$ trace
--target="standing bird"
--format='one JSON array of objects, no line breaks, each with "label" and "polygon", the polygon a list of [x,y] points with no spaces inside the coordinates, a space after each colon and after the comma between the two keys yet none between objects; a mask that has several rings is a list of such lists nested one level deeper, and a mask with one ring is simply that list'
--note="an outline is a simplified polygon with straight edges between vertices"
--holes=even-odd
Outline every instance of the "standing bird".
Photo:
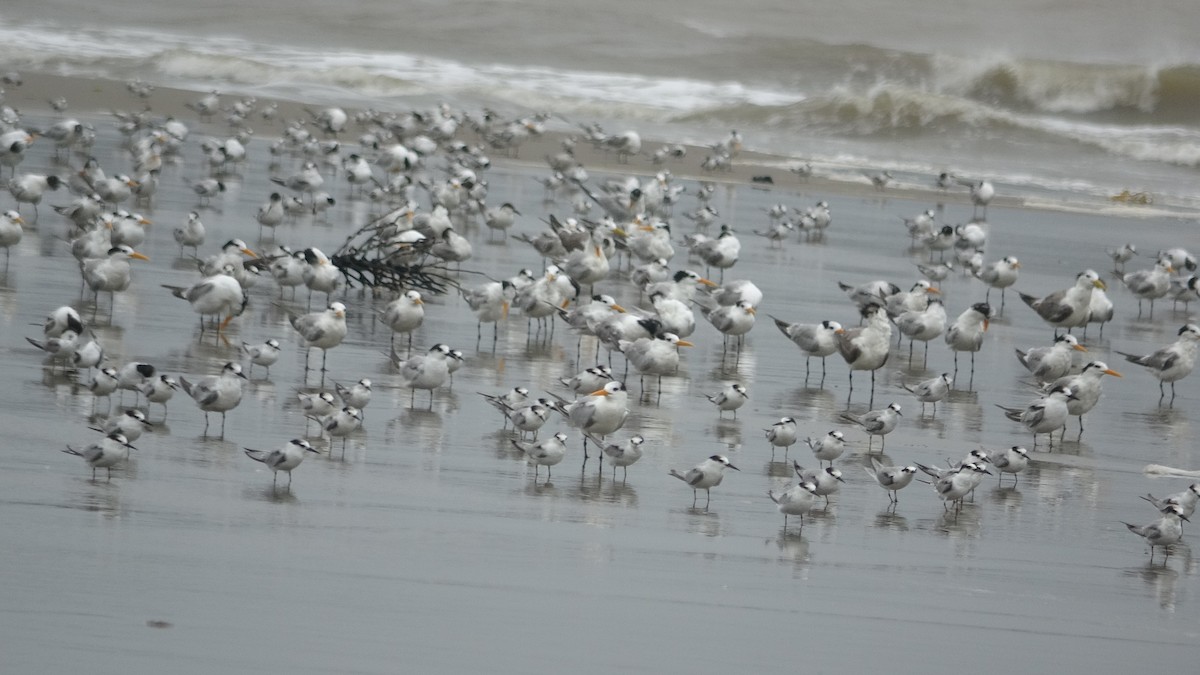
[{"label": "standing bird", "polygon": [[[348,332],[346,322],[346,306],[339,302],[332,302],[325,311],[300,315],[289,315],[289,321],[300,337],[307,350],[316,347],[322,350],[322,382],[326,369],[326,359],[328,350],[340,345]],[[306,370],[308,366],[308,356],[306,351]]]},{"label": "standing bird", "polygon": [[180,383],[186,393],[190,395],[205,415],[205,424],[204,433],[207,434],[209,423],[208,416],[210,412],[219,412],[222,418],[221,436],[223,437],[226,413],[236,407],[242,399],[244,385],[246,378],[239,364],[231,362],[226,364],[219,375],[203,377],[194,384],[181,376]]},{"label": "standing bird", "polygon": [[347,438],[361,427],[362,419],[361,411],[351,406],[346,406],[318,420],[324,433],[328,436],[332,453],[332,439],[339,436],[342,440],[342,454],[344,458]]},{"label": "standing bird", "polygon": [[1042,298],[1038,298],[1023,293],[1019,294],[1023,301],[1030,307],[1045,321],[1056,328],[1070,329],[1085,326],[1089,318],[1091,298],[1094,289],[1106,290],[1108,288],[1096,272],[1089,269],[1077,275],[1075,283],[1072,287],[1052,293]]},{"label": "standing bird", "polygon": [[1004,411],[1007,418],[1021,423],[1034,434],[1034,448],[1037,444],[1037,435],[1045,433],[1050,435],[1050,448],[1053,449],[1053,432],[1061,428],[1065,430],[1066,421],[1069,414],[1067,403],[1073,396],[1073,392],[1067,387],[1055,387],[1046,394],[1032,402],[1024,409],[999,406]]},{"label": "standing bird", "polygon": [[1139,299],[1139,318],[1142,312],[1142,300],[1149,300],[1150,304],[1149,318],[1153,318],[1154,301],[1166,296],[1171,286],[1171,274],[1175,271],[1169,259],[1164,257],[1159,259],[1152,268],[1122,275],[1122,281],[1130,291]]},{"label": "standing bird", "polygon": [[770,427],[764,430],[769,444],[772,450],[772,456],[774,456],[775,449],[781,447],[785,449],[785,458],[791,445],[796,443],[798,434],[797,424],[795,419],[791,417],[784,417]]},{"label": "standing bird", "polygon": [[[881,436],[881,453],[885,445],[885,436],[897,427],[901,414],[899,405],[891,402],[886,408],[867,412],[862,415],[855,415],[851,413],[844,413],[840,415],[842,419],[861,426],[870,436]],[[870,450],[871,437],[869,438],[868,453]]]},{"label": "standing bird", "polygon": [[645,440],[641,435],[635,435],[622,444],[606,444],[593,436],[591,440],[597,445],[601,447],[603,456],[613,469],[613,478],[615,482],[615,472],[618,467],[623,468],[623,482],[627,477],[627,468],[638,461],[644,454],[643,447]]},{"label": "standing bird", "polygon": [[262,237],[262,227],[268,227],[273,232],[276,227],[282,223],[286,215],[282,194],[274,191],[269,197],[268,201],[261,205],[256,212],[256,220],[260,226],[260,240]]},{"label": "standing bird", "polygon": [[127,441],[131,443],[141,437],[144,430],[153,426],[142,411],[137,409],[128,409],[122,414],[109,417],[104,423],[102,427],[88,427],[92,430],[110,436],[118,433],[125,437]]},{"label": "standing bird", "polygon": [[831,467],[833,461],[842,455],[846,447],[843,432],[835,429],[820,437],[810,437],[803,439],[819,462],[829,461]]},{"label": "standing bird", "polygon": [[825,358],[837,352],[839,347],[838,337],[845,332],[839,322],[827,320],[814,324],[788,323],[772,316],[773,321],[780,331],[802,350],[806,358],[806,382],[809,375],[809,363],[812,356],[820,357],[822,361],[822,383],[826,373],[826,365]]},{"label": "standing bird", "polygon": [[565,456],[567,436],[562,432],[557,432],[551,437],[535,443],[528,444],[513,440],[512,444],[518,451],[522,452],[535,467],[535,483],[541,466],[547,466],[547,481],[551,475],[551,467],[561,462]]},{"label": "standing bird", "polygon": [[725,411],[732,411],[736,419],[736,411],[745,404],[749,397],[745,386],[739,383],[731,383],[725,386],[722,391],[714,395],[705,394],[709,401],[715,405],[719,411],[721,417]]},{"label": "standing bird", "polygon": [[895,323],[901,335],[910,337],[910,350],[909,359],[911,365],[913,342],[922,341],[925,345],[923,363],[927,363],[929,342],[943,335],[946,328],[947,318],[944,304],[940,298],[933,298],[928,301],[927,305],[923,310],[915,311],[907,311],[898,316]]},{"label": "standing bird", "polygon": [[108,292],[115,300],[115,293],[125,291],[131,284],[131,270],[129,259],[149,261],[146,256],[125,245],[109,248],[106,257],[83,260],[80,265],[84,280],[94,293],[94,301],[98,303],[98,297],[101,292]]},{"label": "standing bird", "polygon": [[1106,375],[1117,377],[1122,377],[1120,373],[1111,369],[1102,361],[1092,361],[1084,366],[1081,372],[1075,375],[1062,377],[1052,383],[1049,388],[1058,387],[1067,387],[1073,392],[1073,398],[1067,400],[1068,414],[1079,417],[1080,438],[1083,432],[1083,416],[1092,410],[1098,402],[1102,392],[1102,378]]},{"label": "standing bird", "polygon": [[111,480],[111,468],[116,465],[127,462],[129,455],[129,450],[135,449],[121,433],[115,432],[81,450],[77,450],[68,445],[63,452],[83,458],[92,470],[92,480],[95,480],[96,469],[105,468],[108,472],[108,479]]},{"label": "standing bird", "polygon": [[391,343],[394,348],[395,334],[408,334],[408,353],[411,353],[413,333],[423,322],[425,314],[423,301],[420,292],[410,289],[388,304],[382,314],[382,321],[392,329]]},{"label": "standing bird", "polygon": [[784,515],[784,527],[786,531],[788,515],[799,515],[801,522],[801,528],[802,532],[804,515],[810,512],[815,501],[815,492],[817,487],[814,483],[802,481],[777,496],[772,490],[767,491],[768,496],[778,507],[779,512]]},{"label": "standing bird", "polygon": [[706,491],[706,501],[705,510],[708,509],[711,496],[710,489],[717,486],[722,482],[725,468],[729,468],[740,471],[736,466],[732,465],[728,459],[721,455],[712,455],[695,467],[682,474],[674,469],[669,470],[669,475],[675,477],[688,484],[694,491],[693,509],[698,498],[698,490],[702,489]]},{"label": "standing bird", "polygon": [[922,414],[923,416],[926,403],[933,403],[933,415],[936,416],[936,404],[946,398],[953,384],[953,377],[948,373],[943,373],[937,377],[925,380],[911,387],[905,384],[899,385],[905,390],[913,394],[922,404]]},{"label": "standing bird", "polygon": [[485,224],[489,229],[489,242],[496,231],[500,231],[504,234],[504,238],[507,239],[507,232],[512,227],[515,222],[515,217],[522,214],[510,203],[506,202],[499,206],[487,209],[485,213]]},{"label": "standing bird", "polygon": [[986,460],[999,470],[999,480],[1003,482],[1003,475],[1006,473],[1014,475],[1014,488],[1018,480],[1016,474],[1023,472],[1028,466],[1029,462],[1027,449],[1019,446],[1010,446],[1012,447],[1000,450],[994,450],[987,453]]},{"label": "standing bird", "polygon": [[244,448],[244,452],[250,459],[262,463],[273,471],[273,490],[277,483],[277,476],[280,471],[286,472],[288,476],[287,488],[290,490],[292,478],[292,471],[300,465],[308,452],[319,454],[321,453],[304,439],[293,439],[283,446],[270,452],[248,448]]},{"label": "standing bird", "polygon": [[885,311],[879,305],[869,305],[862,310],[867,325],[848,330],[839,335],[839,351],[850,368],[849,378],[850,388],[847,399],[852,395],[853,385],[853,374],[855,370],[866,370],[871,372],[871,389],[870,402],[873,403],[875,372],[888,361],[892,328]]},{"label": "standing bird", "polygon": [[994,288],[1001,289],[1001,307],[999,311],[1003,312],[1005,301],[1005,289],[1013,285],[1018,280],[1020,264],[1017,258],[1012,256],[1007,256],[982,268],[975,276],[989,286],[984,302],[990,302],[990,291]]},{"label": "standing bird", "polygon": [[[232,267],[227,266],[222,272],[205,278],[187,287],[162,285],[176,297],[188,301],[193,311],[200,315],[200,336],[202,340],[205,331],[204,316],[214,316],[217,338],[228,343],[222,332],[234,318],[243,312],[248,301],[248,296],[240,284],[232,275]],[[218,323],[221,314],[227,314],[226,318]]]},{"label": "standing bird", "polygon": [[963,312],[948,329],[945,335],[945,341],[954,353],[955,376],[958,370],[957,354],[964,351],[971,353],[971,370],[970,381],[973,381],[975,354],[982,346],[984,335],[988,328],[991,308],[987,303],[976,303]]},{"label": "standing bird", "polygon": [[249,359],[251,364],[250,373],[252,373],[254,365],[264,366],[267,370],[267,377],[270,377],[270,368],[278,359],[281,353],[280,344],[277,339],[271,338],[262,343],[253,345],[245,342],[242,343],[242,351],[246,354]]},{"label": "standing bird", "polygon": [[370,403],[373,393],[371,380],[367,378],[362,378],[359,381],[348,387],[335,383],[335,391],[342,403],[343,407],[352,407],[358,409],[361,413],[366,406]]},{"label": "standing bird", "polygon": [[180,247],[180,255],[182,256],[184,248],[191,247],[194,253],[198,253],[198,247],[204,243],[206,236],[206,230],[198,212],[191,211],[184,225],[173,230],[173,237]]},{"label": "standing bird", "polygon": [[584,464],[587,460],[587,440],[590,435],[602,438],[622,428],[629,414],[627,390],[624,384],[615,380],[609,382],[599,389],[570,402],[559,399],[556,409],[566,417],[570,425],[584,432]]},{"label": "standing bird", "polygon": [[995,189],[992,183],[987,180],[973,181],[959,180],[960,185],[964,185],[970,189],[970,195],[974,206],[973,217],[976,217],[981,206],[983,210],[983,216],[986,217],[988,205],[995,195]]},{"label": "standing bird", "polygon": [[1056,338],[1054,344],[1048,347],[1036,347],[1023,351],[1019,349],[1015,350],[1019,362],[1034,375],[1039,382],[1050,382],[1066,375],[1071,369],[1073,362],[1072,351],[1087,351],[1073,335],[1065,334]]},{"label": "standing bird", "polygon": [[740,354],[745,334],[751,330],[755,323],[756,309],[747,302],[741,301],[733,306],[721,306],[710,311],[702,306],[701,310],[713,327],[723,335],[723,352],[728,349],[730,338],[737,338],[737,352]]},{"label": "standing bird", "polygon": [[1106,254],[1114,261],[1114,271],[1124,274],[1124,264],[1138,254],[1136,246],[1131,243],[1127,243],[1114,249],[1106,249]]},{"label": "standing bird", "polygon": [[1163,384],[1169,382],[1172,390],[1171,405],[1175,398],[1175,382],[1189,375],[1195,366],[1197,351],[1197,343],[1200,339],[1200,325],[1188,324],[1179,329],[1177,341],[1148,355],[1137,355],[1116,351],[1130,362],[1148,368],[1160,380],[1160,405],[1165,395]]},{"label": "standing bird", "polygon": [[898,491],[909,485],[912,481],[918,469],[914,466],[885,466],[877,457],[870,457],[871,468],[864,468],[868,475],[872,477],[878,485],[887,491],[890,503],[894,505],[898,503]]},{"label": "standing bird", "polygon": [[18,205],[23,203],[32,204],[34,209],[34,220],[38,220],[38,206],[47,190],[56,191],[63,183],[56,175],[22,174],[11,179],[8,184],[10,193]]},{"label": "standing bird", "polygon": [[495,345],[498,335],[498,323],[507,316],[509,308],[509,302],[505,292],[508,287],[506,282],[489,282],[471,289],[460,288],[463,298],[477,317],[477,345],[482,336],[482,323],[489,323],[493,324],[493,345]]},{"label": "standing bird", "polygon": [[433,390],[445,384],[450,375],[449,362],[451,350],[446,344],[434,344],[426,354],[421,354],[405,359],[401,359],[393,348],[391,354],[393,366],[397,368],[402,381],[402,386],[411,390],[410,407],[415,405],[415,390],[420,389],[428,390],[430,394],[430,411],[433,403]]},{"label": "standing bird", "polygon": [[1181,520],[1188,520],[1179,505],[1171,504],[1161,511],[1162,515],[1157,521],[1144,525],[1136,525],[1123,522],[1130,531],[1142,537],[1150,547],[1151,557],[1151,564],[1153,561],[1154,547],[1158,546],[1164,548],[1164,563],[1170,552],[1170,547],[1182,539],[1182,527]]}]

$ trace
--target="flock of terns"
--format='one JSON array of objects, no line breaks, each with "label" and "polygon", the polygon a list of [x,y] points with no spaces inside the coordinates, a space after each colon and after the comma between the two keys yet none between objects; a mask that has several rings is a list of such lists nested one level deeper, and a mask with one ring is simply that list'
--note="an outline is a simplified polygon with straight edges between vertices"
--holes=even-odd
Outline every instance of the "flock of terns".
[{"label": "flock of terns", "polygon": [[[180,248],[198,253],[207,243],[202,213],[255,147],[268,144],[276,188],[252,217],[263,235],[302,217],[320,218],[347,198],[371,201],[376,227],[394,259],[460,266],[473,257],[471,235],[480,223],[507,239],[521,212],[487,194],[488,151],[516,155],[525,139],[543,133],[546,116],[504,121],[489,111],[475,117],[441,109],[409,113],[312,111],[307,119],[285,120],[278,141],[251,141],[250,123],[256,115],[273,124],[279,111],[248,99],[224,100],[213,93],[189,104],[204,122],[222,114],[232,135],[196,142],[183,120],[120,112],[116,121],[130,167],[104,168],[91,156],[96,132],[78,120],[60,117],[42,128],[27,127],[6,108],[0,143],[0,165],[11,170],[7,196],[13,207],[0,217],[0,243],[7,251],[19,243],[29,209],[36,220],[43,197],[65,188],[73,198],[53,208],[68,224],[70,245],[94,316],[104,308],[102,296],[135,290],[132,261],[148,260],[137,248],[146,239],[148,220],[126,209],[152,208],[165,165],[200,162],[208,177],[189,181],[199,206],[173,233]],[[644,154],[636,132],[608,135],[594,125],[564,140],[560,154],[546,157],[552,172],[543,182],[548,204],[569,201],[572,216],[548,218],[548,230],[512,237],[544,260],[541,274],[525,268],[509,278],[458,288],[477,320],[477,346],[487,322],[497,329],[514,311],[524,315],[531,338],[549,339],[558,320],[576,334],[577,364],[593,349],[596,363],[561,381],[575,396],[533,398],[525,386],[485,397],[519,436],[511,442],[534,466],[534,480],[564,460],[570,438],[562,431],[539,438],[539,431],[557,414],[581,434],[585,467],[591,445],[612,468],[626,470],[643,456],[645,437],[614,440],[629,418],[631,400],[624,381],[637,374],[645,402],[650,383],[673,376],[701,318],[717,331],[736,360],[764,297],[752,280],[723,280],[739,260],[743,244],[729,224],[707,234],[719,218],[708,183],[690,192],[662,166],[686,154],[669,146]],[[840,285],[863,319],[852,328],[831,320],[796,322],[770,317],[807,360],[820,358],[823,387],[827,358],[838,354],[848,366],[851,397],[855,371],[870,373],[873,406],[876,374],[908,339],[910,361],[914,344],[941,341],[954,353],[954,372],[902,386],[917,402],[937,408],[953,388],[960,354],[970,359],[970,376],[995,311],[989,297],[1017,284],[1021,263],[1010,255],[985,264],[987,224],[981,217],[956,227],[939,224],[932,209],[902,220],[913,243],[929,252],[922,279],[906,290],[887,280]],[[286,337],[240,344],[240,355],[209,376],[173,378],[146,362],[111,363],[79,309],[65,305],[48,314],[40,339],[27,338],[55,366],[78,370],[96,400],[129,391],[146,403],[114,413],[94,427],[102,436],[81,448],[67,447],[95,472],[123,465],[149,421],[149,405],[166,405],[180,388],[203,413],[223,418],[241,402],[250,368],[270,368],[288,346]],[[288,312],[295,346],[321,350],[321,386],[329,355],[348,335],[345,278],[327,254],[314,247],[261,254],[236,237],[198,261],[195,283],[161,289],[188,303],[199,317],[200,340],[211,329],[215,345],[233,350],[224,330],[248,309],[254,287],[272,279],[283,296],[300,288],[325,296],[325,309]],[[1020,298],[1054,331],[1054,342],[1017,351],[1016,357],[1043,389],[1025,406],[1002,407],[1005,415],[1037,438],[1064,434],[1070,417],[1081,419],[1100,402],[1104,378],[1121,376],[1098,359],[1076,367],[1074,353],[1088,351],[1072,331],[1114,319],[1104,280],[1094,270],[1083,270],[1062,291]],[[868,434],[868,475],[898,504],[898,491],[921,480],[954,512],[988,474],[1017,477],[1030,464],[1030,451],[1019,445],[991,451],[975,450],[949,465],[888,465],[882,456],[885,438],[901,426],[901,406],[895,402],[862,414],[843,413],[839,421]],[[413,354],[412,336],[423,323],[426,307],[420,292],[407,289],[386,305],[378,318],[392,330],[391,362],[404,388],[433,395],[467,359],[444,343]],[[768,495],[784,517],[805,515],[846,481],[834,464],[848,447],[843,430],[801,440],[796,420],[785,416],[764,431],[772,451],[804,442],[814,453],[816,468],[793,462],[798,483]],[[1137,248],[1129,244],[1109,251],[1124,286],[1153,312],[1155,300],[1198,300],[1197,285],[1195,258],[1181,248],[1160,251],[1149,268],[1124,273]],[[332,442],[356,432],[372,395],[371,379],[298,394],[303,410]],[[1160,382],[1160,404],[1194,368],[1200,327],[1190,323],[1179,329],[1177,341],[1149,354],[1119,354],[1153,374]],[[766,247],[823,237],[834,220],[828,202],[801,209],[780,205],[767,210]],[[1171,549],[1200,498],[1200,483],[1163,499],[1146,496],[1160,514],[1153,523],[1127,526],[1152,547]],[[590,143],[623,163],[645,155],[656,175],[594,181],[576,158],[577,143]],[[987,286],[987,299],[949,317],[938,287],[956,266]],[[687,470],[669,472],[706,500],[734,466],[726,455],[713,455]],[[247,457],[289,476],[317,446],[295,438],[270,451],[246,448]],[[714,145],[701,167],[718,172],[738,156],[742,138],[735,132]],[[750,398],[748,387],[735,381],[708,398],[721,414],[735,412]],[[20,173],[31,147],[52,145],[54,172]],[[977,217],[996,193],[989,181],[967,182]],[[636,286],[641,307],[624,307],[604,290]],[[685,194],[696,203],[684,215],[695,232],[675,237]],[[338,140],[354,127],[361,133],[353,147]],[[937,186],[950,190],[960,183],[943,175]],[[676,260],[676,246],[687,249],[685,264]],[[892,178],[871,177],[881,190]],[[285,161],[300,167],[286,174]]]}]

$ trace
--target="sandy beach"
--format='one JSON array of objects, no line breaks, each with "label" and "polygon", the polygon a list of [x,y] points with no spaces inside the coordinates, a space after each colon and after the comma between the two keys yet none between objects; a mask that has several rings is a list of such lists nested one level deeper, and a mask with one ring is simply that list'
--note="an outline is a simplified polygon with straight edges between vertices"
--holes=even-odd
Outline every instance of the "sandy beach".
[{"label": "sandy beach", "polygon": [[[1146,353],[1171,342],[1191,314],[1160,300],[1151,320],[1137,320],[1136,300],[1113,275],[1104,248],[1133,240],[1143,252],[1195,244],[1193,214],[1070,195],[1001,195],[988,207],[988,259],[1016,255],[1022,274],[995,317],[973,365],[961,354],[954,389],[933,415],[899,387],[953,369],[952,354],[940,339],[930,345],[927,366],[897,345],[876,377],[874,408],[898,402],[905,417],[887,440],[885,462],[945,465],[976,448],[1030,447],[1033,462],[1017,483],[989,476],[955,517],[926,484],[911,484],[895,508],[867,475],[867,436],[839,416],[869,410],[870,377],[858,372],[850,395],[845,362],[830,356],[824,381],[770,320],[859,322],[838,284],[888,279],[908,289],[929,253],[912,249],[901,219],[931,208],[948,224],[967,222],[973,210],[965,189],[941,193],[908,175],[883,192],[833,167],[802,183],[777,157],[745,152],[728,173],[701,172],[705,148],[692,145],[683,161],[658,165],[639,157],[626,165],[580,141],[575,147],[592,180],[668,169],[688,190],[676,213],[693,208],[699,179],[719,184],[712,203],[742,239],[741,259],[723,278],[753,280],[765,294],[740,357],[723,352],[721,335],[702,318],[677,374],[643,388],[630,370],[630,417],[617,438],[643,434],[647,453],[622,479],[582,458],[579,433],[554,416],[540,434],[569,433],[567,458],[537,480],[483,396],[517,387],[569,396],[558,380],[594,363],[595,341],[577,339],[560,321],[552,338],[529,335],[519,313],[477,342],[474,316],[457,295],[429,296],[415,351],[441,343],[463,350],[466,363],[426,410],[415,408],[387,356],[391,331],[377,316],[390,297],[347,289],[349,336],[328,354],[331,382],[374,381],[374,396],[344,453],[304,418],[295,395],[319,389],[287,314],[305,311],[306,293],[283,301],[269,276],[250,290],[250,308],[228,328],[232,345],[278,338],[284,353],[269,374],[256,368],[222,438],[204,432],[204,416],[181,391],[137,443],[130,463],[95,481],[82,461],[58,451],[92,442],[105,411],[76,376],[52,370],[24,337],[38,338],[45,313],[65,303],[78,307],[115,364],[140,359],[175,377],[200,378],[243,358],[236,348],[197,339],[196,314],[160,286],[188,284],[200,277],[171,235],[195,209],[209,230],[201,258],[236,236],[263,253],[280,244],[333,251],[385,207],[351,194],[343,177],[325,175],[338,204],[321,215],[303,214],[260,241],[254,212],[303,157],[268,153],[283,125],[256,121],[247,164],[223,179],[227,190],[202,208],[189,184],[207,173],[198,144],[231,133],[219,118],[204,124],[184,105],[201,94],[159,85],[148,101],[155,116],[177,115],[193,130],[177,163],[167,164],[154,202],[137,208],[152,221],[131,288],[97,309],[82,293],[64,219],[49,208],[71,200],[65,189],[48,195],[7,263],[0,288],[0,344],[5,362],[0,411],[8,436],[0,463],[3,557],[9,576],[0,624],[8,638],[0,656],[3,672],[394,672],[398,669],[446,672],[709,672],[800,667],[822,673],[916,668],[935,673],[1060,669],[1078,673],[1183,668],[1200,656],[1195,606],[1199,565],[1185,538],[1164,566],[1121,522],[1148,523],[1157,515],[1139,496],[1177,492],[1190,481],[1144,475],[1147,463],[1194,470],[1197,382],[1185,377],[1172,407],[1158,404],[1157,380],[1116,353]],[[1051,343],[1054,333],[1013,292],[1041,295],[1065,287],[1087,267],[1102,273],[1117,307],[1117,320],[1085,339],[1087,355],[1117,370],[1080,436],[1072,418],[1062,447],[1050,452],[995,406],[1024,406],[1037,395],[1013,350]],[[93,156],[112,174],[131,165],[109,111],[142,107],[120,82],[28,74],[4,98],[32,129],[55,122],[46,100],[65,95],[68,112],[96,128]],[[804,443],[771,453],[762,431],[785,415],[797,419],[801,438],[843,429],[849,446],[837,463],[846,481],[827,507],[788,527],[766,494],[795,484],[791,463],[817,464]],[[522,212],[511,233],[537,234],[550,215],[569,216],[568,201],[544,201],[539,179],[569,128],[557,128],[522,145],[518,159],[490,153],[488,205],[509,201]],[[460,279],[464,286],[541,267],[540,255],[511,236],[503,243],[476,220],[464,232],[475,248]],[[773,203],[804,207],[828,199],[834,223],[819,242],[792,236],[778,247],[757,236]],[[243,455],[243,448],[270,449],[302,436],[322,450],[296,469],[291,490],[272,489],[272,473]],[[669,475],[720,452],[740,468],[712,490],[710,509],[692,508],[692,490]],[[987,293],[983,284],[956,271],[939,284],[951,319]],[[68,173],[85,159],[55,160],[52,143],[39,138],[17,171]],[[749,403],[721,417],[706,397],[734,380],[749,387]],[[616,273],[596,286],[625,306],[647,307],[638,288]],[[674,269],[704,269],[679,243],[693,223],[673,217]],[[308,118],[303,103],[279,101],[279,120]],[[352,130],[342,135],[342,156],[358,148]],[[426,176],[443,180],[442,162],[430,161]]]}]

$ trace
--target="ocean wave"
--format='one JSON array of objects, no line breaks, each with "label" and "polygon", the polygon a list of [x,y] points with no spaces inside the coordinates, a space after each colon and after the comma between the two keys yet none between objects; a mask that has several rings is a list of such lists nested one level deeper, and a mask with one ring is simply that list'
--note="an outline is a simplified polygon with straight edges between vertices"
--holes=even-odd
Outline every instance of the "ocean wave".
[{"label": "ocean wave", "polygon": [[1200,103],[1200,66],[1189,64],[1162,66],[1150,66],[1107,64],[1086,64],[991,57],[970,59],[939,55],[931,58],[930,67],[931,88],[938,92],[969,97],[1016,109],[1026,108],[1044,112],[1082,114],[1112,111],[1134,111],[1145,114],[1166,114],[1173,117],[1184,111],[1192,113]]}]

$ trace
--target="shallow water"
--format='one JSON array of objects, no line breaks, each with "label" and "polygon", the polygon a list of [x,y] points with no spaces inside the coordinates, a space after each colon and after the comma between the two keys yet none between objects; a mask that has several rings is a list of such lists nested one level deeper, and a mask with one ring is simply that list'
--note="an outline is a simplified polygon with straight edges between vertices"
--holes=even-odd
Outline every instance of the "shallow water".
[{"label": "shallow water", "polygon": [[[478,392],[499,392],[517,385],[564,393],[554,378],[575,373],[575,339],[559,324],[552,340],[530,340],[518,316],[503,327],[494,352],[488,338],[475,345],[472,315],[456,297],[430,298],[417,349],[442,341],[467,351],[467,364],[427,410],[413,410],[387,361],[388,330],[371,318],[383,303],[349,292],[351,336],[329,354],[330,377],[346,383],[368,375],[377,385],[363,428],[331,456],[312,456],[297,470],[291,491],[271,488],[271,475],[242,454],[242,447],[270,448],[308,432],[294,396],[316,385],[267,280],[253,291],[252,307],[229,331],[232,342],[279,337],[286,351],[268,378],[257,369],[242,404],[230,413],[224,438],[203,435],[204,417],[182,393],[171,402],[165,422],[140,439],[131,464],[93,482],[81,461],[56,451],[90,441],[91,396],[68,377],[49,374],[26,341],[48,310],[80,297],[74,260],[61,240],[66,225],[48,207],[12,256],[0,295],[0,346],[6,353],[0,409],[9,438],[0,461],[5,600],[0,606],[4,672],[213,672],[393,672],[397,669],[504,672],[699,671],[780,669],[876,671],[916,662],[929,673],[1030,668],[1067,653],[1071,671],[1126,672],[1135,668],[1185,666],[1199,656],[1196,621],[1197,562],[1186,544],[1163,567],[1118,521],[1149,522],[1155,514],[1137,495],[1182,490],[1186,481],[1144,478],[1143,464],[1192,467],[1195,381],[1183,380],[1173,408],[1157,407],[1154,380],[1109,351],[1143,352],[1169,342],[1186,315],[1159,304],[1153,322],[1137,322],[1129,294],[1112,285],[1119,319],[1088,347],[1127,377],[1111,381],[1081,440],[1048,454],[1042,445],[1016,487],[985,482],[957,517],[948,516],[927,485],[912,484],[894,510],[862,471],[866,437],[846,428],[853,449],[839,461],[847,482],[828,509],[786,529],[765,493],[791,482],[784,452],[772,457],[760,431],[785,414],[797,418],[803,436],[838,428],[848,400],[844,364],[833,357],[823,387],[767,318],[856,321],[836,283],[888,278],[906,287],[918,277],[900,219],[932,205],[889,194],[863,198],[725,186],[714,204],[742,233],[743,259],[726,278],[752,278],[767,294],[741,357],[723,356],[716,331],[702,324],[677,376],[647,397],[631,377],[635,405],[625,431],[645,435],[647,453],[622,482],[581,463],[578,435],[550,480],[535,481]],[[876,379],[875,407],[896,400],[906,416],[887,442],[888,459],[940,464],[973,448],[1031,443],[994,405],[1022,405],[1033,397],[1011,350],[1050,342],[1051,331],[1010,292],[1004,314],[993,322],[971,383],[963,360],[953,398],[928,417],[897,384],[953,369],[944,344],[932,344],[928,368],[911,367],[899,351]],[[194,136],[185,164],[168,168],[150,217],[155,221],[132,289],[97,314],[96,329],[114,361],[141,358],[174,375],[204,376],[238,355],[233,350],[196,342],[194,314],[158,285],[193,278],[169,233],[196,204],[183,181],[200,173]],[[1085,266],[1107,271],[1103,247],[1131,239],[1147,251],[1188,242],[1189,225],[1169,220],[1145,222],[992,207],[990,251],[1021,258],[1021,289],[1039,295],[1065,286]],[[253,213],[268,193],[265,146],[255,143],[252,164],[202,216],[210,231],[205,253],[232,235],[254,238]],[[824,242],[772,249],[749,232],[764,225],[769,203],[810,204],[823,197],[831,203],[835,222]],[[365,201],[344,200],[324,219],[280,227],[278,241],[333,250],[372,210]],[[547,212],[532,168],[514,165],[489,172],[492,196],[512,201],[524,214],[516,230],[533,233]],[[666,475],[720,451],[740,467],[713,491],[709,510],[691,508],[687,487]],[[477,229],[469,269],[505,277],[540,260],[521,243],[489,244]],[[736,416],[720,419],[704,397],[732,379],[747,383],[752,399]],[[982,284],[954,275],[942,284],[950,316],[984,297]],[[127,165],[105,120],[96,153],[106,167]],[[858,374],[850,408],[868,409],[869,377]],[[612,279],[603,286],[625,304],[638,300],[627,283]],[[50,166],[47,147],[37,146],[22,170]],[[951,204],[946,220],[959,223],[971,214]],[[787,456],[811,465],[809,451],[798,445]]]}]

